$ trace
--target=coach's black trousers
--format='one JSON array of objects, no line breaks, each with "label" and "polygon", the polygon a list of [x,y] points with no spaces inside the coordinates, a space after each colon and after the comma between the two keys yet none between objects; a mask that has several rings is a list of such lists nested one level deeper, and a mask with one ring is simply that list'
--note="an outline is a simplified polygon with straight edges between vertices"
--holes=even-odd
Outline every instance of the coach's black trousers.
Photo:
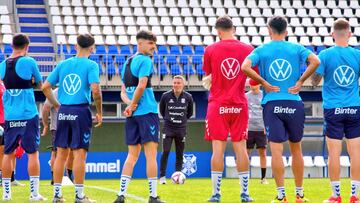
[{"label": "coach's black trousers", "polygon": [[176,160],[176,166],[175,164],[176,171],[181,171],[182,167],[183,159],[183,155],[185,144],[185,136],[176,136],[172,137],[166,136],[163,140],[163,152],[161,157],[160,168],[160,177],[162,177],[166,175],[166,171],[168,158],[173,140],[175,140]]}]

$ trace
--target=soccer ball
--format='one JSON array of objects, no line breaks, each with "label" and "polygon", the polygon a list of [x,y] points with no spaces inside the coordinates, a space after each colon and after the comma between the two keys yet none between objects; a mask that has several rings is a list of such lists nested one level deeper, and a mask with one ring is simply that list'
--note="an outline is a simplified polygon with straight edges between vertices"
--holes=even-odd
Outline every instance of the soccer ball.
[{"label": "soccer ball", "polygon": [[184,184],[186,179],[186,177],[182,172],[178,171],[177,171],[173,173],[171,177],[171,179],[174,185],[175,184]]}]

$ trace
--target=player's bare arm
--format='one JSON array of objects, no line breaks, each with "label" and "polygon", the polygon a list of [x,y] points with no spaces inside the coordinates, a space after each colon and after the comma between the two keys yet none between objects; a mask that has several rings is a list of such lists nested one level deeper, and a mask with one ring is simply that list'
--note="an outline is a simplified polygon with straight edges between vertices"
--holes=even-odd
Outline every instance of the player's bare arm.
[{"label": "player's bare arm", "polygon": [[142,77],[138,79],[140,80],[139,81],[134,93],[133,97],[130,103],[126,108],[124,112],[124,114],[126,117],[130,117],[135,110],[140,99],[143,94],[146,88],[148,80],[148,77]]},{"label": "player's bare arm", "polygon": [[298,93],[301,89],[302,85],[306,79],[310,77],[316,70],[319,65],[320,65],[320,61],[318,57],[314,54],[310,54],[307,60],[309,63],[309,64],[306,70],[302,75],[295,85],[295,86],[292,87],[288,89],[289,93],[294,94],[298,94]]},{"label": "player's bare arm", "polygon": [[121,90],[121,94],[120,95],[123,102],[128,105],[132,102],[131,101],[128,96],[126,92],[126,89],[125,84],[122,84]]},{"label": "player's bare arm", "polygon": [[41,136],[45,136],[47,134],[49,126],[49,116],[51,108],[46,102],[43,106],[42,111],[42,116],[43,130]]},{"label": "player's bare arm", "polygon": [[54,97],[53,92],[51,88],[51,85],[47,80],[41,87],[42,90],[47,99],[49,99],[49,100],[53,106],[54,108],[58,109],[60,105],[60,104],[56,98]]},{"label": "player's bare arm", "polygon": [[319,74],[315,72],[315,74],[314,72],[311,76],[311,83],[314,87],[315,86],[319,85],[320,81],[321,83],[322,75]]},{"label": "player's bare arm", "polygon": [[95,106],[97,111],[96,115],[96,119],[97,123],[95,126],[96,127],[100,127],[102,124],[102,99],[101,88],[99,84],[98,83],[94,83],[92,84],[91,85],[92,95],[93,97]]},{"label": "player's bare arm", "polygon": [[253,70],[252,66],[252,62],[251,60],[247,58],[243,63],[241,67],[241,69],[247,76],[256,81],[260,84],[265,88],[266,92],[279,92],[280,90],[280,88],[276,86],[273,86],[270,84],[264,79],[255,71]]}]

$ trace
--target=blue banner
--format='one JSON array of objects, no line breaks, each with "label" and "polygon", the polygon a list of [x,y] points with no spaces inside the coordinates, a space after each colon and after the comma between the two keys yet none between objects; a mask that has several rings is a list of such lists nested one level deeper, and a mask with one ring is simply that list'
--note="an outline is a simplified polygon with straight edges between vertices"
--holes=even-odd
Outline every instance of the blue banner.
[{"label": "blue banner", "polygon": [[[89,152],[87,157],[86,170],[86,179],[115,179],[120,178],[122,167],[126,159],[127,152]],[[211,152],[185,152],[183,158],[183,167],[182,172],[188,177],[210,177],[211,170],[210,166]],[[51,171],[49,162],[51,153],[47,152],[45,153],[40,153],[40,177],[42,180],[47,179],[51,179]],[[16,179],[23,180],[28,179],[27,166],[28,159],[25,154],[21,159],[17,159],[16,172]],[[145,155],[142,151],[134,169],[133,178],[146,178],[146,162]],[[166,176],[170,178],[175,169],[175,152],[171,152],[169,156]],[[160,161],[161,153],[158,153],[158,168],[160,168]]]}]

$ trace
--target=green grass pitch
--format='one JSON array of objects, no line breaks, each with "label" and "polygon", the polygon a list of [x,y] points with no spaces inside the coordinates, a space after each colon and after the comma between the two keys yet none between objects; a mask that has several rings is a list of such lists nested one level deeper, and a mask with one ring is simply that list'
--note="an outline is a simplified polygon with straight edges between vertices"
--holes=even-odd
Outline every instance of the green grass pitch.
[{"label": "green grass pitch", "polygon": [[[190,179],[186,179],[185,185],[176,185],[172,184],[169,178],[166,185],[158,185],[158,193],[160,197],[168,203],[198,203],[205,202],[211,195],[211,179]],[[90,198],[95,199],[100,203],[110,203],[114,201],[116,197],[116,193],[119,188],[119,180],[86,180],[85,192]],[[331,194],[329,179],[323,179],[304,179],[304,185],[305,195],[314,203],[320,203]],[[269,185],[261,185],[259,179],[251,179],[250,184],[250,192],[257,203],[269,203],[275,197],[276,193],[275,183],[273,179],[269,179]],[[148,184],[146,179],[133,179],[130,183],[128,191],[129,196],[126,199],[128,203],[143,202],[147,202],[148,196]],[[238,179],[223,179],[221,188],[222,192],[221,202],[225,203],[240,202],[239,193],[240,187]],[[29,181],[23,181],[28,186],[24,187],[12,187],[12,203],[22,203],[29,202]],[[40,193],[44,196],[48,198],[48,202],[52,202],[53,188],[49,183],[51,181],[41,181],[40,189]],[[344,202],[348,202],[350,194],[350,183],[349,179],[341,179],[342,197]],[[286,179],[286,191],[289,202],[295,202],[294,189],[295,188],[293,179]],[[74,186],[63,186],[63,195],[67,202],[74,202]]]}]

